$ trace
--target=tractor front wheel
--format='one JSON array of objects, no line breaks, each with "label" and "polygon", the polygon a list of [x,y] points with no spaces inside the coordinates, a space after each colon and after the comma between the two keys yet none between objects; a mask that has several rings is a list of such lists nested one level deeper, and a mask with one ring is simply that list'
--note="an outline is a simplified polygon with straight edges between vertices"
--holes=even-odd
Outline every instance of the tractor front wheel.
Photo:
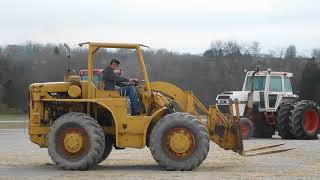
[{"label": "tractor front wheel", "polygon": [[150,150],[154,159],[158,162],[159,165],[163,167],[167,170],[176,170],[180,171],[191,170],[199,166],[203,162],[206,157],[208,153],[210,144],[208,132],[206,128],[203,123],[202,123],[193,116],[187,113],[181,113],[177,112],[170,114],[166,115],[163,119],[159,120],[153,128],[150,137]]},{"label": "tractor front wheel", "polygon": [[249,139],[253,136],[254,128],[253,124],[251,120],[247,118],[241,118],[240,121],[240,127],[242,135],[242,138],[245,139]]}]

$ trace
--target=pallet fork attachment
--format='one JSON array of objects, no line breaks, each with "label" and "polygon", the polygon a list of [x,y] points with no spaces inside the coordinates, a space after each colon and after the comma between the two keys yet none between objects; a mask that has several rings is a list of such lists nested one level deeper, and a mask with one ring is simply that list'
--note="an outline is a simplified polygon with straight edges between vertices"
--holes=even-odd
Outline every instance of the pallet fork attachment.
[{"label": "pallet fork attachment", "polygon": [[209,131],[210,139],[217,144],[222,148],[226,150],[232,150],[238,153],[242,156],[247,156],[245,157],[279,153],[288,151],[294,148],[281,149],[277,150],[266,151],[264,150],[275,148],[285,144],[279,144],[260,147],[247,150],[244,150],[242,135],[240,127],[239,105],[239,101],[236,99],[234,102],[232,101],[229,102],[229,106],[230,114],[223,114],[214,106],[209,107],[207,125]]}]

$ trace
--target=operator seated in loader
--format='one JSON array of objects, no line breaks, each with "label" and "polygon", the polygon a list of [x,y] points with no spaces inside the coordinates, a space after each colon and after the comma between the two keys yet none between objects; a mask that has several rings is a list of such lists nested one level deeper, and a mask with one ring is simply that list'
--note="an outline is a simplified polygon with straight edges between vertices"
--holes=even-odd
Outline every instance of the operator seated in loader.
[{"label": "operator seated in loader", "polygon": [[138,79],[135,78],[131,79],[126,78],[119,76],[123,73],[121,69],[119,69],[120,61],[117,59],[112,59],[107,67],[103,70],[102,74],[102,78],[105,85],[103,90],[115,90],[115,86],[120,86],[119,90],[120,94],[125,96],[129,96],[131,104],[131,115],[138,115],[142,113],[142,109],[136,89],[134,86],[138,83]]}]

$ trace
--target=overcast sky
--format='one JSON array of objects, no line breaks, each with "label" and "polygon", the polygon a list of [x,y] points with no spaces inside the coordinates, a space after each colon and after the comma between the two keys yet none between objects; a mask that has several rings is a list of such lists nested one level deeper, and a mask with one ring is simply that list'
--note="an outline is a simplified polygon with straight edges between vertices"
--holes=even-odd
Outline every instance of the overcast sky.
[{"label": "overcast sky", "polygon": [[295,44],[300,51],[320,47],[320,1],[314,0],[133,0],[129,1],[119,0],[45,0],[0,0],[0,24],[0,45],[22,43],[28,40],[41,43],[57,43],[66,42],[74,44],[84,41],[125,42],[136,42],[145,44],[155,48],[166,48],[170,50],[181,52],[200,53],[209,47],[211,41],[218,40],[236,40],[242,43],[250,41],[259,41],[265,49],[281,47],[286,47],[290,44]]}]

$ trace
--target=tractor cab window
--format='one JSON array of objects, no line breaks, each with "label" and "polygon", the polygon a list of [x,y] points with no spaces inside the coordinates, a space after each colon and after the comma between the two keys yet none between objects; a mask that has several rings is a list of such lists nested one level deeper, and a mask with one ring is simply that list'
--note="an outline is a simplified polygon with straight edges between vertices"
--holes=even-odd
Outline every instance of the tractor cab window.
[{"label": "tractor cab window", "polygon": [[281,76],[271,76],[270,78],[269,91],[274,92],[280,92],[282,91],[282,87]]},{"label": "tractor cab window", "polygon": [[[257,91],[264,91],[265,87],[266,76],[255,76],[254,79],[254,89],[252,90]],[[252,78],[252,76],[248,76],[246,82],[245,90],[247,91],[251,91],[251,85],[253,76]]]},{"label": "tractor cab window", "polygon": [[292,88],[290,80],[290,78],[286,77],[284,79],[284,88],[285,92],[292,92]]}]

